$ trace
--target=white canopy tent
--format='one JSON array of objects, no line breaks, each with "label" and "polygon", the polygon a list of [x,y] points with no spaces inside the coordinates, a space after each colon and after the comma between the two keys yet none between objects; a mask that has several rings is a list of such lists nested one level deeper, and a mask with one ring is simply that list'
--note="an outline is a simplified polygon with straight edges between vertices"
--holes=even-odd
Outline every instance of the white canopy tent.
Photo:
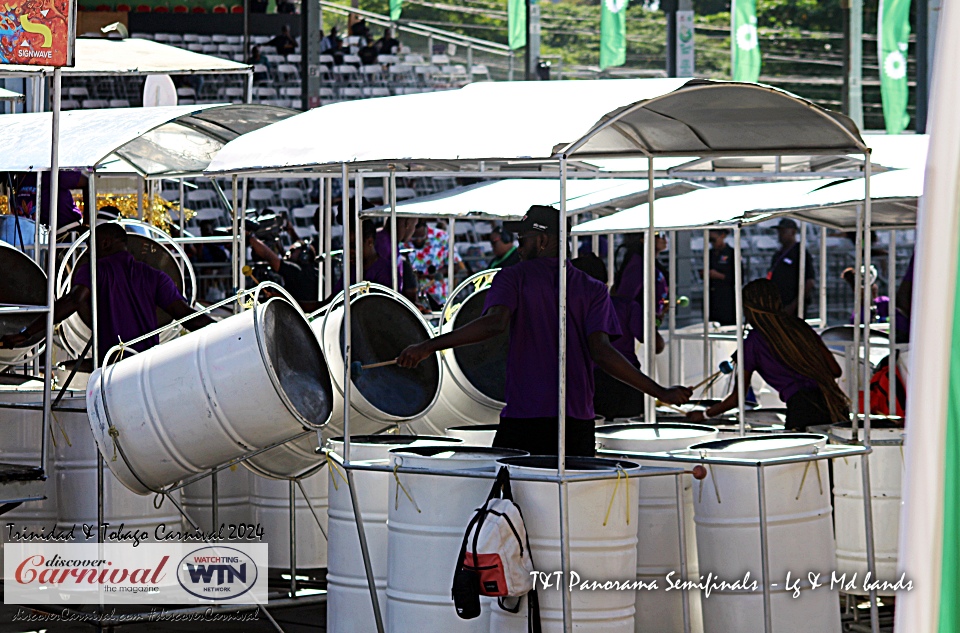
[{"label": "white canopy tent", "polygon": [[0,101],[24,101],[24,95],[4,88],[0,88]]},{"label": "white canopy tent", "polygon": [[[75,66],[61,68],[63,76],[119,76],[163,74],[252,74],[252,66],[163,44],[149,40],[133,38],[122,39],[92,38],[77,38],[75,52]],[[52,72],[52,68],[11,64],[0,66],[0,76],[34,75]]]},{"label": "white canopy tent", "polygon": [[[59,164],[60,169],[95,169],[105,161],[122,160],[125,167],[110,166],[113,172],[123,171],[145,177],[194,175],[202,173],[212,157],[228,142],[242,135],[293,115],[295,111],[278,106],[251,105],[201,105],[66,111],[61,114]],[[17,147],[17,152],[6,152],[0,159],[0,171],[34,171],[50,169],[52,113],[0,115],[0,142],[6,147]]]},{"label": "white canopy tent", "polygon": [[[544,179],[509,179],[483,182],[397,203],[396,215],[423,217],[453,217],[475,219],[500,220],[522,217],[533,204],[559,206],[558,191],[555,181]],[[648,197],[648,183],[644,180],[604,179],[570,181],[567,192],[567,214],[573,216],[591,212],[605,214],[633,204]],[[699,189],[700,185],[678,180],[655,180],[655,194],[658,199]],[[375,216],[390,216],[390,207],[386,205],[365,211],[362,215]]]}]

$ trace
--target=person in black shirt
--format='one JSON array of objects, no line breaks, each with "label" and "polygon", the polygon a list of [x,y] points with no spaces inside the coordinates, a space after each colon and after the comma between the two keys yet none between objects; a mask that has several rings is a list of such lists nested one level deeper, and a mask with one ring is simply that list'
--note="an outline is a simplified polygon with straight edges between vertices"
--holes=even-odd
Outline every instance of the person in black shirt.
[{"label": "person in black shirt", "polygon": [[290,26],[284,25],[281,30],[281,33],[266,43],[266,46],[270,46],[274,47],[279,55],[285,56],[296,52],[297,46],[296,40],[290,36]]},{"label": "person in black shirt", "polygon": [[249,244],[254,254],[268,263],[271,269],[279,274],[282,278],[284,287],[294,299],[301,303],[314,302],[318,301],[318,274],[316,264],[316,254],[311,244],[301,241],[295,242],[282,258],[253,234],[248,234]]},{"label": "person in black shirt", "polygon": [[400,42],[392,36],[390,27],[384,29],[383,37],[374,44],[374,46],[379,54],[386,55],[393,54],[394,49],[399,50]]},{"label": "person in black shirt", "polygon": [[489,239],[494,257],[487,268],[505,268],[519,263],[520,259],[517,247],[515,243],[515,237],[511,232],[507,231],[500,226],[497,226],[490,232]]},{"label": "person in black shirt", "polygon": [[[799,280],[799,244],[797,240],[798,225],[792,219],[783,218],[776,227],[781,248],[773,257],[766,278],[774,282],[781,293],[781,302],[786,313],[796,315],[798,310]],[[804,300],[804,313],[806,310],[807,298],[813,289],[815,282],[813,259],[808,251],[806,255],[805,276],[803,288]]]},{"label": "person in black shirt", "polygon": [[709,303],[709,320],[725,325],[732,325],[736,323],[735,312],[734,249],[726,243],[728,229],[711,229],[709,233],[710,242],[709,265],[709,286],[710,290]]}]

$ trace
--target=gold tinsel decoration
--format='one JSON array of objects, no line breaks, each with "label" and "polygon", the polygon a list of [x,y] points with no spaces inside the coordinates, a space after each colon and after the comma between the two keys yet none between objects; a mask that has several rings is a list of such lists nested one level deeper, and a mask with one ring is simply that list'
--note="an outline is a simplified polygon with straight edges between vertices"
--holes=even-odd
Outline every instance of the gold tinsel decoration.
[{"label": "gold tinsel decoration", "polygon": [[[144,205],[143,221],[159,228],[168,233],[175,223],[170,211],[179,212],[179,203],[168,201],[159,195],[153,195],[152,203],[145,198]],[[101,210],[106,206],[112,206],[118,209],[121,216],[125,218],[135,218],[139,217],[137,194],[125,194],[97,193],[97,209]],[[196,215],[196,211],[184,208],[185,221],[188,221]],[[83,212],[83,205],[82,196],[75,194],[74,199],[79,209]]]}]

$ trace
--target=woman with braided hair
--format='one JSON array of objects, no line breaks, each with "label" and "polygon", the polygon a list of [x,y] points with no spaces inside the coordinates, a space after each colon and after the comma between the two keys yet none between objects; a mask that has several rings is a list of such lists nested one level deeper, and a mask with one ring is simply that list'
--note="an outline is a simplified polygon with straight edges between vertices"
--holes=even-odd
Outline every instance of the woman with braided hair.
[{"label": "woman with braided hair", "polygon": [[[754,370],[776,390],[787,406],[786,426],[788,430],[802,430],[811,425],[834,424],[848,419],[848,400],[835,381],[843,371],[815,331],[803,320],[783,310],[779,289],[773,282],[766,279],[757,279],[743,287],[743,304],[746,320],[752,329],[744,341],[744,379],[749,384]],[[706,417],[718,416],[737,405],[737,389],[735,384],[733,391],[727,398],[703,411],[692,412],[687,416],[693,421],[701,421]]]}]

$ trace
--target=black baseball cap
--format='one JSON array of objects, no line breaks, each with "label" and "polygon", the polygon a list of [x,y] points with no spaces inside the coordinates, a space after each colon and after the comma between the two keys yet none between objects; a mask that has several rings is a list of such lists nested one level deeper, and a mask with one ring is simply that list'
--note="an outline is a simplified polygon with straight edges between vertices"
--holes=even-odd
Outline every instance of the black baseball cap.
[{"label": "black baseball cap", "polygon": [[798,224],[793,220],[789,218],[782,218],[778,224],[772,228],[777,229],[799,229]]},{"label": "black baseball cap", "polygon": [[538,205],[532,205],[520,221],[506,222],[503,223],[503,228],[518,235],[531,231],[536,231],[551,235],[559,235],[560,229],[560,214],[559,210],[550,206]]}]

